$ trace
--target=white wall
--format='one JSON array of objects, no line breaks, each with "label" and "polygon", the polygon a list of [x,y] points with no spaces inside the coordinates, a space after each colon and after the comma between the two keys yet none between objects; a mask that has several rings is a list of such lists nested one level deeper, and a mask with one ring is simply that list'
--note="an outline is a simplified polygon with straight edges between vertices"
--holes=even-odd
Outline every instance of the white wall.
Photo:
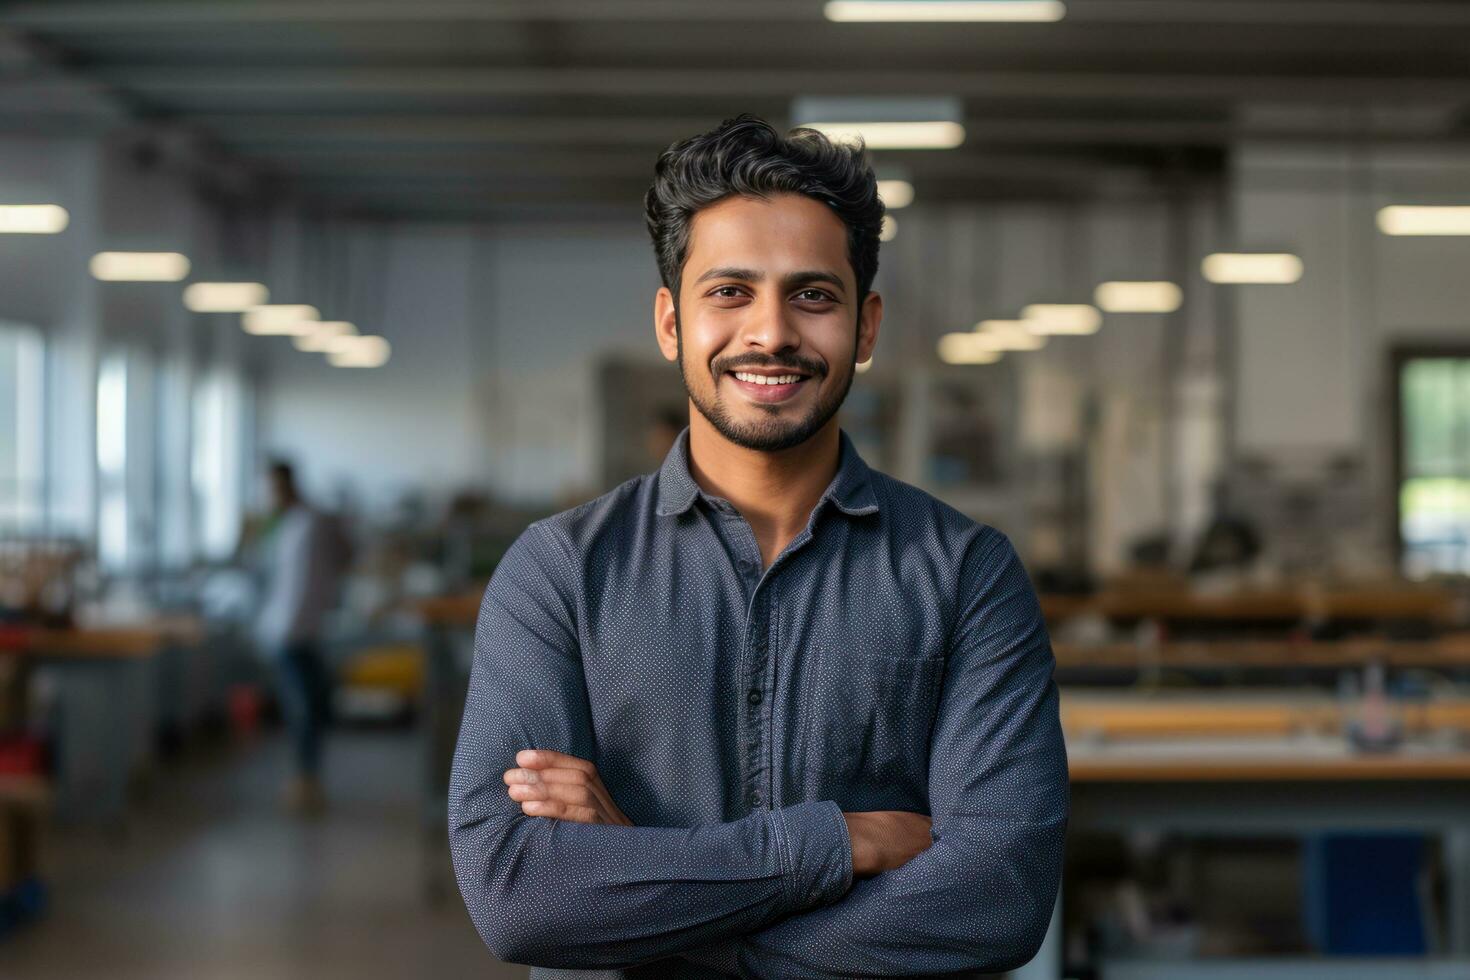
[{"label": "white wall", "polygon": [[1470,239],[1450,237],[1391,237],[1378,232],[1374,216],[1383,205],[1463,203],[1470,195],[1470,153],[1424,147],[1368,148],[1346,144],[1254,143],[1239,147],[1232,186],[1237,225],[1249,230],[1236,247],[1293,251],[1304,259],[1305,276],[1294,286],[1236,286],[1239,347],[1236,374],[1235,426],[1239,453],[1260,456],[1286,466],[1301,466],[1337,453],[1359,460],[1372,514],[1367,526],[1347,529],[1382,563],[1392,563],[1393,443],[1389,353],[1396,344],[1430,341],[1470,343]]},{"label": "white wall", "polygon": [[464,229],[405,229],[388,236],[385,266],[357,273],[379,277],[386,288],[382,312],[341,310],[304,291],[284,299],[316,302],[329,320],[353,317],[362,333],[380,333],[394,346],[389,364],[377,369],[336,369],[327,365],[323,356],[296,351],[287,337],[249,338],[248,343],[268,351],[269,379],[263,393],[262,448],[294,459],[307,492],[330,497],[346,486],[368,507],[383,506],[410,489],[450,487],[478,482],[484,473],[484,425],[476,406],[478,359],[472,303],[474,236]]},{"label": "white wall", "polygon": [[[505,499],[540,504],[596,490],[600,453],[594,367],[610,353],[656,358],[650,314],[657,278],[650,247],[638,226],[554,224],[486,227],[430,225],[354,230],[352,236],[380,236],[386,248],[381,315],[363,317],[358,329],[382,334],[394,347],[389,364],[369,371],[331,368],[321,356],[297,352],[282,338],[251,340],[271,347],[263,445],[294,459],[309,490],[329,495],[348,485],[368,509],[388,506],[405,493],[417,490],[441,495],[465,486],[489,489]],[[323,305],[324,318],[351,317],[352,310],[341,314]],[[303,286],[303,301],[312,301],[310,286]]]}]

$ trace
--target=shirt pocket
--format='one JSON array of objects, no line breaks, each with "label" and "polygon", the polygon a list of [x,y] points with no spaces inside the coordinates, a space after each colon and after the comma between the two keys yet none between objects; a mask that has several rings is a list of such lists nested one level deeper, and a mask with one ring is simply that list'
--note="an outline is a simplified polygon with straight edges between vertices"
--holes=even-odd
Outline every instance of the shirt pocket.
[{"label": "shirt pocket", "polygon": [[927,788],[929,741],[941,688],[945,659],[941,656],[897,656],[871,649],[826,647],[820,650],[812,691],[804,711],[804,735],[810,748],[807,761],[830,781],[839,780],[852,786],[881,787],[890,792]]}]

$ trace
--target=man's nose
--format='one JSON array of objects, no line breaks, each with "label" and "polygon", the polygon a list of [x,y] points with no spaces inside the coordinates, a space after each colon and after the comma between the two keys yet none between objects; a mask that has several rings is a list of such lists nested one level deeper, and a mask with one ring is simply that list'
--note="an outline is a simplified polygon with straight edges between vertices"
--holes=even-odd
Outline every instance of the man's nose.
[{"label": "man's nose", "polygon": [[793,320],[793,312],[778,294],[760,298],[750,309],[750,313],[742,326],[740,341],[746,349],[770,352],[797,349],[801,346],[801,335]]}]

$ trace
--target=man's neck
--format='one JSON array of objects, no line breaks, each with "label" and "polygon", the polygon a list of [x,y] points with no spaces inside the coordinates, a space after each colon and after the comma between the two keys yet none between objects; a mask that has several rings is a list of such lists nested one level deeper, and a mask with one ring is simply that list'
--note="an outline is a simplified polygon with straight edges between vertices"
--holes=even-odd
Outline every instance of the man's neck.
[{"label": "man's neck", "polygon": [[768,567],[797,534],[806,526],[812,511],[837,471],[840,452],[840,431],[835,417],[804,443],[789,449],[769,452],[740,447],[723,437],[698,411],[692,409],[688,444],[691,475],[704,492],[728,499],[752,526],[761,550],[764,567]]}]

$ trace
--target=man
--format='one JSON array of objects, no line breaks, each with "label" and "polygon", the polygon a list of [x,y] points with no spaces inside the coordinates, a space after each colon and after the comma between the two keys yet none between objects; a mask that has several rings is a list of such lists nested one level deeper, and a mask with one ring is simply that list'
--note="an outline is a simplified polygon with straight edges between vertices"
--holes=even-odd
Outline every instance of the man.
[{"label": "man", "polygon": [[883,303],[872,289],[883,209],[861,148],[833,144],[809,129],[786,136],[745,115],[662,154],[645,206],[664,285],[655,296],[654,329],[662,355],[678,364],[690,399],[690,420],[658,472],[632,480],[601,498],[528,527],[497,569],[481,607],[473,669],[450,790],[450,840],[460,886],[480,934],[500,958],[603,977],[866,977],[1004,970],[1029,960],[1042,940],[1055,899],[1069,798],[1051,651],[1031,585],[1008,540],[914,488],[868,469],[834,420],[860,362],[874,351]]},{"label": "man", "polygon": [[320,647],[323,619],[335,604],[347,551],[340,529],[332,518],[314,511],[301,497],[291,464],[277,460],[268,469],[273,512],[263,541],[268,557],[267,593],[257,625],[257,641],[274,664],[281,707],[292,742],[294,770],[283,791],[283,802],[291,809],[309,813],[320,809],[324,801],[320,779],[322,738],[329,714],[331,685]]}]

